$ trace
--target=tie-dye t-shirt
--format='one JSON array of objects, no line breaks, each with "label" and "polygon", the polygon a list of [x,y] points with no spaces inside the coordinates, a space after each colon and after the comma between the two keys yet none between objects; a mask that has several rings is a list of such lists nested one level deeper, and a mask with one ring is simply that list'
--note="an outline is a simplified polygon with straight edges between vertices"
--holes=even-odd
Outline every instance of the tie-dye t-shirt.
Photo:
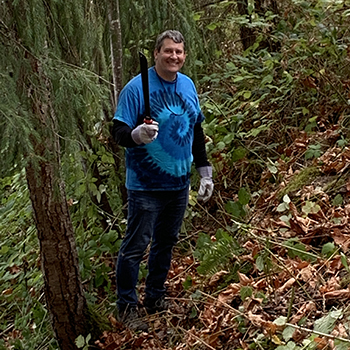
[{"label": "tie-dye t-shirt", "polygon": [[[190,172],[193,159],[192,152],[193,135],[194,125],[203,121],[204,117],[201,112],[197,92],[191,79],[184,74],[178,73],[175,81],[169,83],[158,76],[153,66],[149,71],[149,81],[151,118],[159,123],[158,137],[151,143],[130,148],[126,148],[126,187],[131,190],[180,190],[189,185]],[[143,122],[144,114],[144,101],[140,74],[130,81],[123,89],[119,97],[118,106],[114,118],[125,123],[132,129]]]}]

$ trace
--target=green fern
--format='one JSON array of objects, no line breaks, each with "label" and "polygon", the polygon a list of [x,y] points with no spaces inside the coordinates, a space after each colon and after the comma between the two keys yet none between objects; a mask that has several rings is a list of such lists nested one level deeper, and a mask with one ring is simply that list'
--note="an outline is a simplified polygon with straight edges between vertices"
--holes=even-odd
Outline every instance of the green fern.
[{"label": "green fern", "polygon": [[215,236],[215,240],[213,241],[210,236],[204,233],[200,233],[198,238],[197,245],[194,255],[200,262],[200,266],[197,268],[197,272],[204,275],[213,274],[225,268],[227,264],[231,262],[233,258],[241,254],[242,253],[242,249],[236,240],[226,232],[219,228]]}]

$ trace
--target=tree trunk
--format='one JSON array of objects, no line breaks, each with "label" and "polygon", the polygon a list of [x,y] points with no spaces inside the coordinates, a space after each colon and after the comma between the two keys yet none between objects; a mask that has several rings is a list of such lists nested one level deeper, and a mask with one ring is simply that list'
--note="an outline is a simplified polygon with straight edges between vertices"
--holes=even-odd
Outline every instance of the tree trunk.
[{"label": "tree trunk", "polygon": [[87,306],[80,278],[78,261],[73,231],[62,185],[55,184],[56,180],[55,167],[48,162],[40,162],[39,169],[32,163],[27,166],[27,178],[34,214],[36,226],[40,243],[41,264],[45,286],[45,297],[53,328],[57,340],[62,350],[76,350],[75,340],[80,334],[86,335]]},{"label": "tree trunk", "polygon": [[[271,11],[273,13],[277,15],[279,15],[279,11],[278,4],[276,0],[260,0],[255,2],[255,7],[256,11],[259,15],[259,16],[263,17],[267,11]],[[280,41],[274,41],[272,37],[268,35],[275,29],[275,27],[278,23],[278,16],[271,21],[274,23],[274,27],[269,27],[268,31],[266,34],[266,39],[260,43],[259,48],[261,49],[266,48],[271,52],[276,52],[280,51],[281,47]]]},{"label": "tree trunk", "polygon": [[[28,158],[28,164],[26,168],[26,174],[40,246],[41,263],[45,287],[45,294],[47,306],[51,319],[52,326],[61,350],[76,350],[75,339],[80,335],[86,335],[88,327],[87,305],[80,277],[78,259],[73,229],[66,199],[64,185],[60,175],[60,150],[56,124],[56,118],[50,100],[50,84],[42,70],[39,62],[32,57],[30,59],[34,74],[29,79],[24,78],[26,85],[32,96],[32,109],[36,119],[36,129],[41,135],[31,135],[31,140],[35,153]],[[36,85],[32,84],[32,80],[36,80]]]},{"label": "tree trunk", "polygon": [[[118,98],[123,86],[123,54],[122,35],[121,30],[120,9],[119,0],[108,0],[108,12],[110,40],[111,56],[112,65],[113,87],[113,111],[115,111],[118,102]],[[119,163],[119,159],[115,155],[119,153],[120,149],[112,137],[109,137],[109,144],[111,148],[113,153],[116,166],[117,167]],[[127,198],[126,188],[122,186],[121,191],[123,202],[125,205]],[[112,131],[112,127],[111,125],[110,131]]]},{"label": "tree trunk", "polygon": [[[254,44],[256,39],[256,34],[254,28],[249,28],[248,26],[242,25],[240,27],[240,35],[243,48],[244,51]],[[237,2],[237,6],[238,12],[241,16],[246,16],[250,18],[250,14],[248,12],[248,0],[241,0]]]},{"label": "tree trunk", "polygon": [[110,43],[111,51],[112,71],[114,87],[113,95],[114,99],[113,103],[115,108],[117,104],[119,94],[122,88],[123,81],[122,80],[122,73],[123,69],[122,60],[123,52],[122,47],[121,24],[120,19],[119,4],[119,0],[108,0],[108,15],[110,27]]}]

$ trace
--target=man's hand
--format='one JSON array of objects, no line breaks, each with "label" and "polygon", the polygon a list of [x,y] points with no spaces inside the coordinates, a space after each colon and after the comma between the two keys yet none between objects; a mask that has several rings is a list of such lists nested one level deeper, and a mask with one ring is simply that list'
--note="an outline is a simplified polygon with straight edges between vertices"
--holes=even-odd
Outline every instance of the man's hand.
[{"label": "man's hand", "polygon": [[144,123],[138,126],[131,132],[131,136],[135,143],[139,144],[138,145],[151,143],[153,141],[157,138],[158,134],[159,125],[157,121],[152,121],[152,123]]},{"label": "man's hand", "polygon": [[211,198],[213,192],[214,186],[212,179],[212,167],[210,166],[205,166],[207,167],[203,167],[197,168],[197,170],[201,177],[199,190],[198,191],[198,195],[197,200],[201,201],[206,202]]}]

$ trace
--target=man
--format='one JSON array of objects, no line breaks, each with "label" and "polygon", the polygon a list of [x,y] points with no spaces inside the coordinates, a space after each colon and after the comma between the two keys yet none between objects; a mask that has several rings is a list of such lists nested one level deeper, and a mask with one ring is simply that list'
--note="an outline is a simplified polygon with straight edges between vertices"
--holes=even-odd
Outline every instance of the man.
[{"label": "man", "polygon": [[[128,221],[126,233],[119,252],[116,271],[118,299],[117,303],[121,321],[131,329],[147,331],[147,325],[140,316],[136,291],[140,263],[150,242],[151,244],[148,261],[148,275],[146,279],[144,306],[149,314],[167,309],[170,305],[165,298],[165,282],[171,264],[172,250],[177,241],[179,232],[188,201],[191,165],[193,160],[201,177],[198,199],[205,202],[211,197],[213,190],[212,169],[207,159],[203,130],[201,124],[204,118],[200,109],[198,97],[192,80],[185,75],[179,72],[186,60],[185,42],[181,32],[168,30],[158,36],[154,53],[155,65],[148,70],[149,78],[151,116],[145,116],[141,76],[136,76],[122,89],[114,119],[113,136],[120,145],[126,147],[126,187],[128,191]],[[145,121],[145,117],[151,117],[151,121]]]}]

